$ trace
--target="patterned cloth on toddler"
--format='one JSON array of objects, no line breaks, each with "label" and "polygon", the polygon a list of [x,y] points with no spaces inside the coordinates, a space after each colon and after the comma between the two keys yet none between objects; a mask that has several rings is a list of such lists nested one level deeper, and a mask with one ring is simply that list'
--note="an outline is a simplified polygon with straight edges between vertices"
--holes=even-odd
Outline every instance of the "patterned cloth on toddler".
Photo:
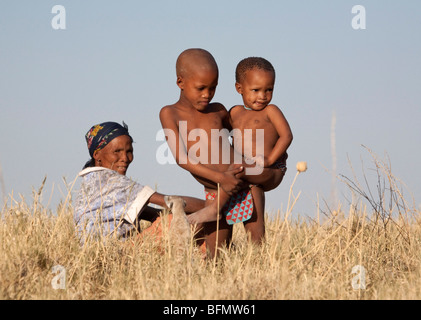
[{"label": "patterned cloth on toddler", "polygon": [[[225,216],[227,223],[230,225],[241,222],[245,222],[251,218],[253,211],[253,200],[251,192],[251,189],[245,189],[233,195],[229,200],[224,206],[221,211]],[[217,193],[212,193],[205,191],[207,201],[208,200],[215,200],[217,196]]]}]

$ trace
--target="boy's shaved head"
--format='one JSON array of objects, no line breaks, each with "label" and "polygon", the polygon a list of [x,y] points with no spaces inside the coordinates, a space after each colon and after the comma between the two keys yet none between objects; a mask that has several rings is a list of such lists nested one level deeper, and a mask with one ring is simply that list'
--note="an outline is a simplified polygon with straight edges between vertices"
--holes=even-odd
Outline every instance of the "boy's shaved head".
[{"label": "boy's shaved head", "polygon": [[238,63],[235,76],[236,78],[236,82],[240,83],[244,78],[246,73],[251,70],[256,69],[262,70],[270,72],[274,72],[273,73],[275,77],[275,70],[271,63],[267,60],[263,58],[259,57],[250,57],[244,59]]},{"label": "boy's shaved head", "polygon": [[194,72],[207,70],[216,71],[218,74],[218,67],[216,62],[213,56],[207,51],[203,49],[197,48],[192,48],[184,51],[180,54],[177,60],[176,65],[176,69],[177,77],[185,77]]}]

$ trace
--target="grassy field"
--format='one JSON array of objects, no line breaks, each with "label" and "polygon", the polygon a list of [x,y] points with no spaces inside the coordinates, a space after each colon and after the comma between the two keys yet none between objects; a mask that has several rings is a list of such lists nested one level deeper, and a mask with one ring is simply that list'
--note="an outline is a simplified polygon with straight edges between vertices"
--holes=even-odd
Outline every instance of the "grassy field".
[{"label": "grassy field", "polygon": [[89,242],[81,247],[75,237],[71,201],[66,202],[53,212],[43,207],[39,202],[39,195],[36,191],[30,205],[23,200],[9,199],[8,205],[1,210],[0,231],[0,299],[241,299],[421,299],[421,226],[420,213],[404,199],[388,167],[376,160],[380,184],[375,194],[362,188],[355,180],[342,179],[350,188],[353,200],[345,209],[338,208],[313,219],[297,217],[293,204],[296,197],[292,194],[288,210],[267,221],[266,241],[260,246],[254,246],[248,242],[242,225],[235,225],[233,241],[234,246],[223,249],[218,260],[204,259],[195,247],[191,246],[189,252],[180,261],[174,258],[169,239],[120,242],[112,239],[102,242]]}]

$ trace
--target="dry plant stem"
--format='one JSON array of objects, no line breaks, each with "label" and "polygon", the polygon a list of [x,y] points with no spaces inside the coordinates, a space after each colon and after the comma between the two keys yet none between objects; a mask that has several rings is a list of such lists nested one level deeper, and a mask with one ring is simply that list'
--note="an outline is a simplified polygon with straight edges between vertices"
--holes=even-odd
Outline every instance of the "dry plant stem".
[{"label": "dry plant stem", "polygon": [[213,267],[212,274],[214,274],[216,269],[216,263],[218,248],[218,244],[219,236],[218,238],[219,232],[219,220],[220,222],[219,215],[221,214],[220,211],[220,185],[218,182],[217,187],[217,207],[218,217],[216,223],[216,239],[213,263]]},{"label": "dry plant stem", "polygon": [[363,229],[361,229],[346,246],[339,254],[332,264],[330,266],[319,282],[319,287],[320,285],[331,270],[342,256],[350,246],[357,238],[363,231]]},{"label": "dry plant stem", "polygon": [[[68,188],[68,192],[63,205],[63,207],[64,209],[69,202],[70,202],[71,198],[71,193],[78,178],[78,176],[76,176],[73,181],[71,186],[69,190]],[[67,188],[67,185],[66,186]]]},{"label": "dry plant stem", "polygon": [[[287,210],[284,218],[284,222],[282,225],[280,233],[282,234],[284,227],[285,223],[287,226],[288,236],[290,236],[288,220],[288,218],[299,197],[301,193],[301,190],[298,194],[297,197],[294,197],[293,192],[293,187],[295,183],[297,178],[300,173],[298,170],[297,172],[292,183],[290,187],[288,201]],[[291,195],[294,199],[292,206],[291,204]]]},{"label": "dry plant stem", "polygon": [[[304,260],[308,255],[313,254],[315,255],[322,247],[324,244],[340,231],[344,228],[343,227],[346,223],[346,221],[344,221],[328,236],[323,239],[320,243],[316,244],[316,246],[309,251],[304,255],[302,256],[300,261]],[[291,269],[297,265],[299,261],[296,261],[291,267]]]},{"label": "dry plant stem", "polygon": [[286,209],[287,215],[290,211],[289,209],[290,207],[290,201],[292,193],[292,189],[295,183],[297,178],[300,173],[298,170],[297,172],[292,183],[290,187],[288,200],[287,211]]},{"label": "dry plant stem", "polygon": [[47,177],[45,176],[39,189],[38,188],[38,192],[34,192],[33,190],[34,195],[34,199],[33,214],[36,215],[38,211],[38,205],[39,205],[42,192],[43,189],[46,182]]},{"label": "dry plant stem", "polygon": [[373,193],[363,167],[363,178],[365,182],[366,189],[362,187],[357,178],[354,170],[350,164],[354,174],[354,179],[352,180],[342,175],[341,174],[342,180],[350,189],[354,195],[358,195],[367,201],[375,213],[374,218],[374,223],[377,224],[377,221],[381,221],[385,230],[386,230],[389,223],[395,224],[398,228],[406,241],[409,241],[408,230],[408,223],[401,225],[397,225],[393,215],[397,212],[398,217],[404,221],[408,221],[408,213],[415,213],[417,210],[414,203],[413,208],[412,208],[403,196],[403,194],[397,183],[398,179],[392,174],[390,162],[388,163],[379,159],[369,148],[363,146],[369,153],[375,165],[375,171],[377,175],[377,181],[376,183],[377,193]]},{"label": "dry plant stem", "polygon": [[[363,265],[363,260],[362,253],[364,240],[363,242],[364,229],[366,220],[366,210],[362,211],[364,212],[362,219],[361,235],[359,251],[359,264],[360,266]],[[361,290],[358,290],[358,298],[361,299]],[[351,218],[351,215],[350,216]]]},{"label": "dry plant stem", "polygon": [[6,190],[3,174],[2,168],[0,163],[0,181],[3,198],[4,204],[5,206],[7,202]]}]

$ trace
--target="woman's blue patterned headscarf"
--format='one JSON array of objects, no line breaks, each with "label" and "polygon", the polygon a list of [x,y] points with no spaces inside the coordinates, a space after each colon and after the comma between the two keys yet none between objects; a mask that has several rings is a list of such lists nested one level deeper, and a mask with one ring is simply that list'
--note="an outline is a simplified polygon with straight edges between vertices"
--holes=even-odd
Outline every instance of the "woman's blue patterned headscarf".
[{"label": "woman's blue patterned headscarf", "polygon": [[105,147],[108,143],[118,136],[125,135],[129,136],[132,142],[134,142],[128,131],[128,127],[123,121],[123,126],[115,122],[106,122],[99,124],[95,125],[87,132],[85,136],[91,159],[85,164],[84,168],[94,166],[94,162],[93,155],[95,151],[100,150]]}]

